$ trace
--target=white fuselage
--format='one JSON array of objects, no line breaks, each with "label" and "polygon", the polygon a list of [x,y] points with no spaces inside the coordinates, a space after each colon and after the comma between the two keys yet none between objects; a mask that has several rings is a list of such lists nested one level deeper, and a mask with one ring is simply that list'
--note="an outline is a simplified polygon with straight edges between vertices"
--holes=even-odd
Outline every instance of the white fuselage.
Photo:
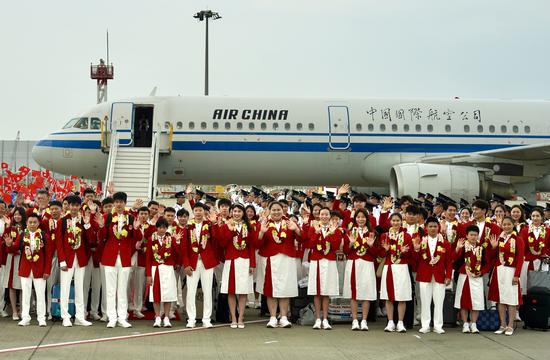
[{"label": "white fuselage", "polygon": [[[471,152],[547,142],[550,137],[550,101],[367,99],[269,98],[193,97],[146,97],[126,100],[137,106],[153,106],[153,131],[166,130],[170,123],[173,127],[172,153],[161,156],[159,163],[159,184],[182,184],[190,181],[200,184],[282,184],[295,185],[348,183],[365,186],[387,186],[391,167],[396,164],[416,161],[426,156]],[[56,172],[100,180],[105,177],[108,155],[101,150],[99,129],[66,128],[51,134],[36,144],[32,155],[39,164]],[[113,103],[103,103],[84,113],[81,117],[105,119],[108,126],[113,126]],[[131,142],[134,132],[133,119],[122,136],[125,144]]]}]

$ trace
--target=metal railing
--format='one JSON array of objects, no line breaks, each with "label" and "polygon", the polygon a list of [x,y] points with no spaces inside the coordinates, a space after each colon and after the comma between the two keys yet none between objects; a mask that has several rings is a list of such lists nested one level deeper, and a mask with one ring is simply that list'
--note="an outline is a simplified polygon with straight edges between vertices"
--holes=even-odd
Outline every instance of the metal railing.
[{"label": "metal railing", "polygon": [[150,195],[150,199],[156,199],[156,189],[158,173],[159,149],[159,140],[160,132],[156,130],[153,134],[152,141],[150,159],[150,167],[148,193]]},{"label": "metal railing", "polygon": [[108,159],[105,181],[103,185],[103,196],[107,198],[107,191],[109,184],[112,180],[114,173],[115,164],[116,160],[118,145],[119,135],[117,131],[112,132],[110,148]]}]

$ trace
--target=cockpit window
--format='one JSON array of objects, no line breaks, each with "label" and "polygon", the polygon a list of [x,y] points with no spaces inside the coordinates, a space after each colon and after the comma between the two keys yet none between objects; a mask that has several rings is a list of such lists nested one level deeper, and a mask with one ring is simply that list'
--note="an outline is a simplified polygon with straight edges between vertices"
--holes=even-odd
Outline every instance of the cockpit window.
[{"label": "cockpit window", "polygon": [[90,121],[90,129],[93,130],[99,130],[101,126],[101,120],[98,118],[91,118]]},{"label": "cockpit window", "polygon": [[84,118],[75,118],[70,120],[63,128],[64,129],[71,128],[84,129],[88,129],[88,118],[82,117]]}]

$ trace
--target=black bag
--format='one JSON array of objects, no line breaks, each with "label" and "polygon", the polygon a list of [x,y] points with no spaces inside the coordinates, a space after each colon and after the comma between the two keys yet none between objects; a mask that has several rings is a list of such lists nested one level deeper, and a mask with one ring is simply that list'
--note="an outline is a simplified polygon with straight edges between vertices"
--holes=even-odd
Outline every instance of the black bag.
[{"label": "black bag", "polygon": [[300,317],[300,310],[304,308],[309,304],[313,302],[313,297],[307,295],[307,288],[298,288],[298,296],[290,300],[290,322],[296,323]]},{"label": "black bag", "polygon": [[535,329],[540,329],[544,331],[550,328],[550,289],[541,287],[533,287],[528,290],[525,303],[523,305],[525,314],[523,319],[524,321],[524,329],[530,328]]},{"label": "black bag", "polygon": [[[229,309],[228,300],[228,296],[236,296],[232,295],[224,294],[220,292],[217,297],[217,303],[215,315],[215,319],[217,323],[231,323],[231,319]],[[236,308],[236,316],[238,319],[238,311]]]}]

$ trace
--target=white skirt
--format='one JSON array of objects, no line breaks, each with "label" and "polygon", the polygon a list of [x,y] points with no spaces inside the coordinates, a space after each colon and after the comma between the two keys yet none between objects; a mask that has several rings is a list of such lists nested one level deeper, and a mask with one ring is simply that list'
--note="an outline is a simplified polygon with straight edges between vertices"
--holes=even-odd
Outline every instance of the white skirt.
[{"label": "white skirt", "polygon": [[[353,292],[355,292],[355,300],[363,301],[364,300],[374,301],[377,299],[376,272],[373,262],[360,259],[354,260],[347,260],[345,270],[343,292],[343,298],[354,299]],[[352,291],[352,270],[355,265],[354,275],[355,287],[354,291]]]},{"label": "white skirt", "polygon": [[[463,298],[466,303],[471,303],[471,310],[481,311],[485,309],[485,303],[484,288],[483,277],[479,277],[475,278],[464,274],[459,274],[456,291],[454,307],[458,309],[463,308],[461,301]],[[469,293],[465,293],[465,284],[468,280]]]},{"label": "white skirt", "polygon": [[[394,301],[408,301],[412,300],[412,287],[408,264],[392,264],[390,265],[384,265],[381,280],[380,299]],[[388,280],[393,281],[393,299],[390,299],[388,292]],[[391,280],[388,276],[388,267],[391,266],[392,274]]]},{"label": "white skirt", "polygon": [[499,303],[512,306],[519,305],[519,294],[518,285],[511,285],[515,274],[515,268],[501,265],[496,268],[497,273],[498,281]]},{"label": "white skirt", "polygon": [[[7,254],[7,259],[4,272],[5,270],[3,285],[4,288],[9,288],[10,278],[12,279],[12,284],[11,288],[19,290],[21,289],[21,283],[19,273],[18,275],[19,270],[20,254],[15,255],[10,253],[11,254]],[[11,273],[11,278],[10,276]]]},{"label": "white skirt", "polygon": [[310,261],[308,283],[308,295],[333,296],[339,296],[339,278],[337,266],[337,262],[335,260],[321,259],[319,260],[314,260]]},{"label": "white skirt", "polygon": [[172,302],[177,301],[177,285],[176,278],[173,265],[172,266],[162,264],[158,266],[152,266],[152,271],[153,283],[149,289],[149,302],[155,302],[155,294],[154,289],[157,281],[159,282],[160,292],[160,302]]},{"label": "white skirt", "polygon": [[221,293],[228,294],[229,292],[229,288],[231,269],[231,263],[233,263],[234,271],[234,294],[240,294],[245,295],[253,293],[253,277],[249,270],[250,268],[250,260],[245,258],[237,258],[233,260],[226,260],[223,269],[221,285]]},{"label": "white skirt", "polygon": [[[272,294],[273,298],[289,298],[298,296],[297,271],[295,258],[282,254],[279,254],[269,257],[271,266]],[[256,290],[260,293],[264,295],[264,290],[267,261],[268,258],[258,255],[259,261],[257,264]]]}]

